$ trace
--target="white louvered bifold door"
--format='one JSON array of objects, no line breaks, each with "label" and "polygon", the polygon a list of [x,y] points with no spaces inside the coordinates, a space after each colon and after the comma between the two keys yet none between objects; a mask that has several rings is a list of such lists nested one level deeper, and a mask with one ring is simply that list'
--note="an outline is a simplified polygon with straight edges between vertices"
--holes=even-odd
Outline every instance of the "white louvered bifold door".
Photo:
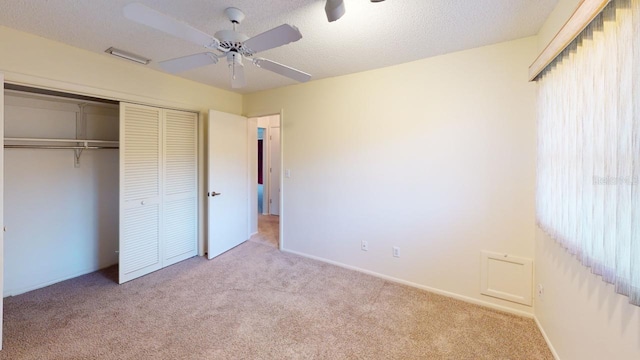
[{"label": "white louvered bifold door", "polygon": [[162,145],[162,109],[125,103],[120,104],[120,228],[119,251],[119,282],[122,283],[162,268],[161,218],[162,210],[162,179],[161,175]]},{"label": "white louvered bifold door", "polygon": [[197,150],[197,114],[193,113],[171,110],[164,110],[164,162],[163,225],[164,252],[163,259],[163,267],[197,255]]}]

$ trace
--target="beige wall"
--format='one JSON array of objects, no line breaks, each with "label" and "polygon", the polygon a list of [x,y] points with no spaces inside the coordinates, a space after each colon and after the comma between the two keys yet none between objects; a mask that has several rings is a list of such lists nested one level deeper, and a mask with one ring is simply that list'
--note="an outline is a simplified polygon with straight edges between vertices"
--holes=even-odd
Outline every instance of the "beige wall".
[{"label": "beige wall", "polygon": [[150,69],[144,66],[114,57],[107,54],[98,54],[5,27],[0,26],[0,72],[5,72],[5,81],[84,94],[108,98],[123,99],[157,105],[178,107],[190,110],[198,110],[204,114],[210,109],[239,114],[242,108],[242,96],[237,94],[208,86]]},{"label": "beige wall", "polygon": [[[480,295],[480,250],[487,250],[532,258],[534,250],[535,85],[527,82],[527,68],[536,51],[537,37],[523,39],[422,60],[392,67],[257,93],[245,96],[244,114],[254,116],[283,112],[282,136],[284,169],[290,169],[291,177],[283,180],[283,233],[284,249],[360,269],[479,302],[527,313],[533,312],[530,307]],[[401,258],[392,258],[392,246],[400,246]],[[369,252],[360,251],[360,240],[369,241]]]},{"label": "beige wall", "polygon": [[[601,278],[592,274],[573,257],[539,230],[536,236],[536,251],[535,284],[542,284],[545,290],[542,298],[537,298],[535,304],[535,314],[552,347],[561,360],[581,359],[640,359],[640,307],[630,305],[627,298],[616,294],[613,287],[604,283]],[[539,47],[543,48],[572,14],[578,4],[579,0],[561,0],[539,33]]]}]

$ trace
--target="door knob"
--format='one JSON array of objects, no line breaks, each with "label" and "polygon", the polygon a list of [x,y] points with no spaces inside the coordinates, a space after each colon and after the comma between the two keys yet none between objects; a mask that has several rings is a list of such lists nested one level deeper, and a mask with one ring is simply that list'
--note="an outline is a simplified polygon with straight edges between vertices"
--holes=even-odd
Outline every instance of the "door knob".
[{"label": "door knob", "polygon": [[208,192],[208,196],[214,197],[220,195],[221,195],[221,193],[213,192],[209,193]]}]

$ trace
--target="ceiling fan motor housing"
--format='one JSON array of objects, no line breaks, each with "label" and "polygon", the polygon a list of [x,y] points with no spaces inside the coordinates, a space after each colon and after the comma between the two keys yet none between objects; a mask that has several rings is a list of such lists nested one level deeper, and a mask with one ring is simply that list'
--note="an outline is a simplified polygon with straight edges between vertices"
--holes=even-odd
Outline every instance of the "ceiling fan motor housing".
[{"label": "ceiling fan motor housing", "polygon": [[215,33],[215,37],[219,40],[221,49],[222,48],[229,51],[234,51],[239,53],[245,56],[251,56],[252,54],[248,49],[244,47],[244,42],[250,38],[244,34],[230,30],[222,30]]}]

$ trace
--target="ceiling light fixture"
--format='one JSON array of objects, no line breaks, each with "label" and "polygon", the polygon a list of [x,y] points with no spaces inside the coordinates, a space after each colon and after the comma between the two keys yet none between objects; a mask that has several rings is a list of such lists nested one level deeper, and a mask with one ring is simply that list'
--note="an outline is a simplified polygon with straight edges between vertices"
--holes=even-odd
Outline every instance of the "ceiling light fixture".
[{"label": "ceiling light fixture", "polygon": [[109,47],[105,52],[112,55],[125,59],[136,62],[142,64],[147,65],[151,60],[135,54],[125,51],[117,49],[113,47]]},{"label": "ceiling light fixture", "polygon": [[325,11],[327,16],[328,21],[331,22],[335,21],[341,18],[345,13],[345,8],[343,0],[327,0],[325,7]]},{"label": "ceiling light fixture", "polygon": [[[344,3],[344,0],[326,0],[325,10],[328,21],[331,22],[335,21],[339,19],[344,15],[346,11]],[[370,0],[370,2],[375,3],[381,2],[385,0]]]}]

